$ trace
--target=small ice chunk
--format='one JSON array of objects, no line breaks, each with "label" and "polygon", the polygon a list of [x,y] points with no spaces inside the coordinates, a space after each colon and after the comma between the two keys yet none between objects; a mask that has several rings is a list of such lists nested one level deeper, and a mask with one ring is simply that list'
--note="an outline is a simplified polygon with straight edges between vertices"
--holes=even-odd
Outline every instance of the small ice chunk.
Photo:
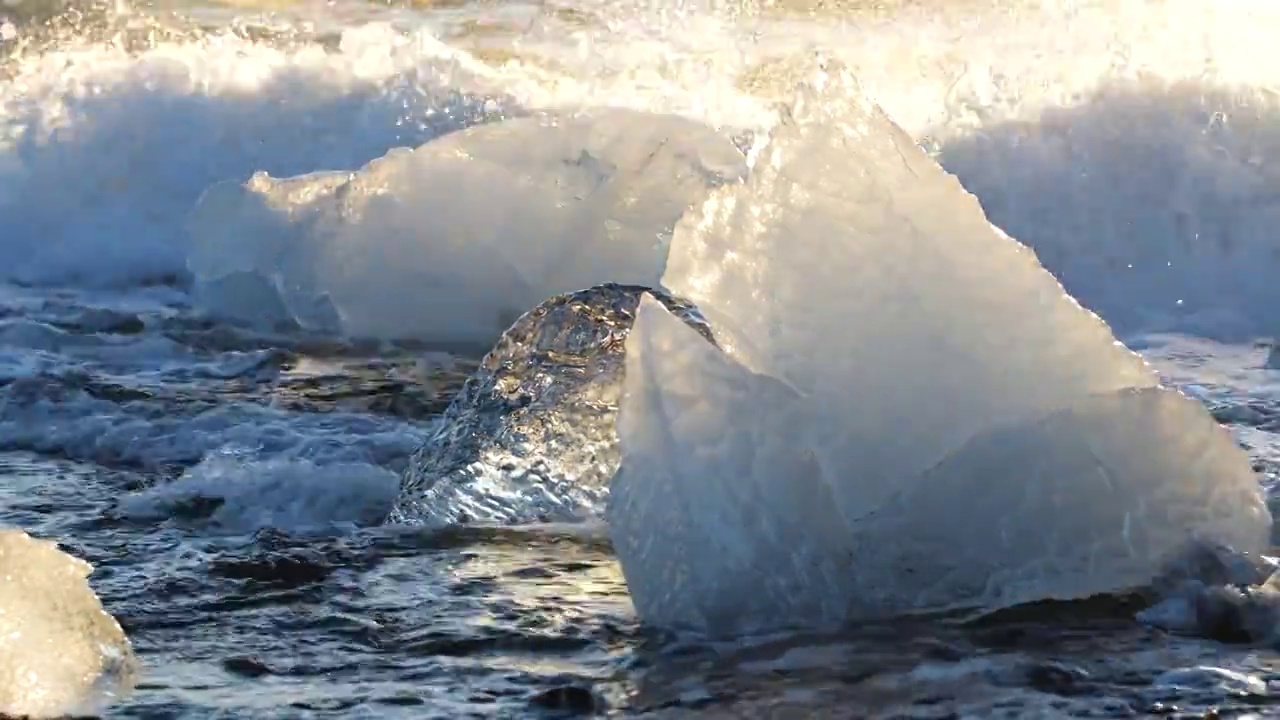
[{"label": "small ice chunk", "polygon": [[[623,383],[624,341],[635,320],[635,309],[643,296],[656,303],[644,287],[610,283],[549,298],[518,319],[500,339],[449,406],[434,431],[409,462],[391,518],[392,522],[440,526],[462,523],[513,524],[565,522],[598,518],[619,458],[614,420]],[[689,303],[651,290],[673,312],[709,347],[710,330]]]},{"label": "small ice chunk", "polygon": [[93,568],[86,562],[61,552],[54,542],[33,538],[21,530],[0,527],[0,715],[37,718],[95,714],[131,688],[137,665],[129,642],[116,620],[106,612],[86,580]]},{"label": "small ice chunk", "polygon": [[1269,690],[1265,681],[1253,675],[1224,668],[1209,666],[1198,666],[1174,669],[1163,673],[1154,680],[1154,685],[1164,690],[1180,694],[1186,691],[1210,691],[1231,696],[1248,696],[1259,697],[1269,695]]},{"label": "small ice chunk", "polygon": [[722,352],[702,342],[655,303],[642,303],[627,349],[626,387],[618,422],[622,459],[606,512],[613,542],[640,616],[648,622],[720,634],[839,623],[855,618],[962,608],[989,610],[1048,598],[1067,599],[1130,589],[1151,581],[1193,538],[1255,553],[1266,541],[1271,520],[1247,457],[1200,405],[1169,389],[1093,315],[1069,297],[1029,250],[989,224],[976,200],[927,156],[843,72],[820,70],[759,152],[748,181],[721,189],[676,227],[663,286],[695,303],[708,319]]},{"label": "small ice chunk", "polygon": [[1159,601],[1137,614],[1139,622],[1171,631],[1197,635],[1225,642],[1238,642],[1274,645],[1280,637],[1280,577],[1276,576],[1277,558],[1235,552],[1228,548],[1199,543],[1171,564],[1164,575],[1152,584]]}]

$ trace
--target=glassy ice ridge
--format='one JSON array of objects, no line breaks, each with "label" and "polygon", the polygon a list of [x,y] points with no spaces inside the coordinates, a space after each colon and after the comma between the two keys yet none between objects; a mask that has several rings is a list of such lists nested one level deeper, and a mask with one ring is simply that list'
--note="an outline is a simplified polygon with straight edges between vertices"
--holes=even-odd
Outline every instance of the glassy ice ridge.
[{"label": "glassy ice ridge", "polygon": [[438,526],[457,523],[519,523],[570,521],[598,516],[619,458],[615,422],[623,382],[625,340],[633,325],[637,306],[646,293],[712,344],[711,330],[693,305],[658,290],[632,285],[606,284],[550,298],[520,318],[507,330],[445,412],[433,434],[412,458],[390,521]]}]

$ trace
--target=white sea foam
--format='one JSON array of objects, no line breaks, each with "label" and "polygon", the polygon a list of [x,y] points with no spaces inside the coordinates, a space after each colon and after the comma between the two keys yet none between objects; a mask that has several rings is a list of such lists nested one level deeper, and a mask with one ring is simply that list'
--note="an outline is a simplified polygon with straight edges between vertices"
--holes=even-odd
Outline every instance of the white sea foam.
[{"label": "white sea foam", "polygon": [[[140,53],[92,43],[66,43],[10,60],[12,77],[0,90],[0,213],[8,279],[88,285],[131,283],[186,274],[189,257],[184,222],[201,193],[217,182],[242,183],[258,170],[280,178],[321,171],[352,170],[396,147],[414,147],[446,130],[535,110],[606,105],[687,116],[717,128],[762,128],[772,123],[771,103],[794,84],[796,62],[821,47],[855,71],[869,94],[980,197],[993,220],[1031,246],[1076,295],[1124,331],[1176,327],[1215,335],[1275,335],[1276,278],[1277,166],[1280,154],[1275,87],[1280,70],[1268,51],[1280,24],[1280,8],[1263,0],[1210,4],[1181,0],[1119,3],[971,3],[787,14],[776,8],[719,3],[582,3],[576,21],[520,5],[497,41],[514,49],[501,63],[444,42],[443,20],[402,33],[379,23],[345,30],[335,48],[300,39],[251,41],[225,35],[160,42]],[[344,232],[369,251],[360,278],[403,274],[402,239],[383,238],[381,221],[349,223]],[[465,236],[465,226],[425,211],[400,223],[440,237]],[[478,268],[484,256],[467,259],[463,274],[499,293],[509,280]],[[198,265],[243,266],[246,247],[231,242],[220,260],[205,246]],[[496,192],[490,199],[495,215],[510,214],[529,198]],[[402,305],[428,306],[432,296],[404,291]]]},{"label": "white sea foam", "polygon": [[211,36],[197,42],[165,42],[138,54],[105,46],[55,48],[20,60],[0,94],[0,221],[5,227],[6,252],[15,259],[0,271],[8,279],[99,285],[131,283],[185,272],[184,220],[201,193],[215,181],[244,179],[258,170],[287,175],[326,169],[354,168],[398,145],[415,145],[439,133],[510,111],[504,97],[486,92],[427,34],[408,39],[376,27],[348,33],[336,54],[313,44],[279,47],[228,36]]},{"label": "white sea foam", "polygon": [[252,455],[225,451],[212,454],[177,480],[125,497],[119,505],[120,516],[137,521],[159,521],[175,516],[193,515],[220,533],[250,533],[266,527],[298,533],[379,523],[390,510],[400,483],[396,473],[369,463],[345,462],[316,463],[305,459],[292,460],[280,457],[257,461]]},{"label": "white sea foam", "polygon": [[362,463],[398,470],[419,441],[419,428],[398,419],[354,412],[298,413],[266,405],[252,398],[210,404],[208,396],[187,396],[180,388],[172,393],[153,393],[157,381],[179,387],[202,379],[187,366],[170,374],[140,372],[125,380],[142,384],[111,387],[85,386],[90,374],[83,369],[59,367],[41,358],[19,354],[13,364],[20,369],[0,389],[0,449],[35,452],[113,466],[129,466],[155,470],[178,465],[190,465],[221,449],[247,452],[258,458],[285,458],[324,465]]}]

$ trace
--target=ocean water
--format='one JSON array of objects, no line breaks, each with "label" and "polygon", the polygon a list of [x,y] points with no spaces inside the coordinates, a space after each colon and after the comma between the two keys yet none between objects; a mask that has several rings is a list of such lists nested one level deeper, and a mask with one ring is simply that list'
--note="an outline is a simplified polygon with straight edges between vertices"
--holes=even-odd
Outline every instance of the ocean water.
[{"label": "ocean water", "polygon": [[[1269,345],[1280,331],[1280,61],[1272,61],[1280,8],[1267,0],[848,2],[258,2],[125,4],[21,1],[0,5],[0,369],[0,522],[52,539],[96,567],[89,582],[131,638],[143,668],[135,691],[108,711],[113,718],[506,717],[597,715],[768,717],[1234,717],[1270,715],[1280,688],[1280,659],[1272,648],[1172,635],[1134,623],[1131,609],[1102,605],[1043,608],[977,626],[879,622],[837,635],[770,637],[732,643],[681,642],[641,628],[605,533],[598,525],[428,530],[386,526],[401,472],[502,323],[437,334],[426,321],[507,292],[506,276],[486,271],[505,243],[565,233],[566,220],[489,175],[395,203],[363,205],[338,257],[310,235],[287,257],[210,188],[325,172],[350,173],[390,152],[473,127],[553,110],[604,106],[684,117],[741,140],[770,126],[815,52],[841,59],[884,110],[978,197],[992,221],[1035,249],[1044,265],[1172,383],[1206,404],[1248,450],[1265,488],[1280,480],[1280,369]],[[505,145],[491,151],[496,166],[559,178],[542,156]],[[265,269],[282,283],[258,300],[259,285],[211,292],[210,277]],[[337,319],[301,302],[286,284],[304,275],[337,306]],[[455,304],[412,269],[467,280],[475,299]],[[412,256],[396,240],[407,233],[441,243]],[[480,256],[446,242],[483,233],[490,244]]]}]

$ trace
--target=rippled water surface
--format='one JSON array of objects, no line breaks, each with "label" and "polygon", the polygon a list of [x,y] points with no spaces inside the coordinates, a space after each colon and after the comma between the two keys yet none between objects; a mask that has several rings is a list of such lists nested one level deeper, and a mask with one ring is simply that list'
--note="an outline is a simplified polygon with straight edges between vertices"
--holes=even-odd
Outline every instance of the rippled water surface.
[{"label": "rippled water surface", "polygon": [[[147,670],[136,695],[113,712],[123,717],[353,717],[526,717],[533,711],[769,716],[947,717],[964,707],[982,716],[1126,717],[1153,711],[1266,708],[1279,671],[1272,651],[1176,637],[1138,626],[1117,608],[1052,609],[964,631],[933,625],[866,626],[839,637],[773,638],[735,646],[689,646],[643,633],[635,622],[624,583],[601,528],[576,526],[430,531],[372,527],[394,498],[395,470],[468,366],[439,357],[424,370],[419,351],[345,346],[297,337],[264,337],[198,322],[164,290],[153,296],[86,294],[49,298],[42,292],[13,291],[4,325],[9,366],[3,388],[3,521],[63,541],[63,546],[97,566],[93,584],[132,638]],[[1280,417],[1274,372],[1260,369],[1266,348],[1227,346],[1181,337],[1152,337],[1145,351],[1163,372],[1203,396],[1253,449],[1260,468],[1274,481],[1280,453],[1273,435]],[[1168,671],[1204,664],[1244,674],[1166,678]],[[143,367],[160,346],[171,360]]]},{"label": "rippled water surface", "polygon": [[[136,693],[110,711],[117,717],[517,717],[607,714],[665,717],[1231,717],[1280,715],[1280,658],[1272,649],[1179,637],[1137,625],[1128,606],[1043,607],[976,626],[900,623],[856,628],[837,636],[773,637],[731,644],[690,644],[640,629],[602,526],[424,529],[383,526],[406,463],[486,349],[413,340],[350,340],[305,322],[234,324],[198,304],[192,267],[236,268],[250,243],[219,257],[188,241],[188,214],[206,188],[221,181],[357,168],[394,147],[411,146],[462,127],[564,105],[601,104],[688,115],[739,137],[765,124],[792,80],[788,64],[817,46],[842,51],[884,108],[979,196],[992,219],[1037,249],[1043,261],[1173,383],[1204,402],[1248,450],[1267,489],[1280,480],[1280,369],[1266,368],[1275,317],[1275,220],[1280,220],[1280,128],[1270,50],[1280,17],[1261,3],[1211,12],[1192,2],[1081,3],[1059,13],[1011,2],[801,4],[755,7],[691,4],[394,2],[237,0],[134,8],[22,2],[0,10],[0,247],[0,480],[0,523],[52,538],[96,567],[91,584],[130,636],[145,668]],[[344,270],[390,276],[397,257],[373,244],[347,258]],[[445,237],[473,227],[451,216],[417,219]],[[409,308],[424,297],[409,283],[384,289]],[[496,193],[477,207],[506,207]]]}]

